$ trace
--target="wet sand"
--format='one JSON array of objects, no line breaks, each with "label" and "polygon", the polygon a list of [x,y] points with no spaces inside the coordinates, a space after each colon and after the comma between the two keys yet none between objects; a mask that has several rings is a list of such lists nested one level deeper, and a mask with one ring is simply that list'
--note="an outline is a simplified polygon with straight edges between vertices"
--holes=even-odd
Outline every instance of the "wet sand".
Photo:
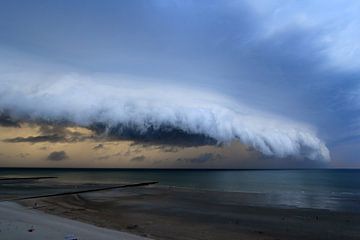
[{"label": "wet sand", "polygon": [[60,217],[46,214],[37,210],[26,208],[13,202],[0,202],[0,239],[9,240],[37,239],[46,240],[50,239],[57,240],[71,239],[104,240],[115,240],[119,239],[128,240],[145,240],[147,239],[132,234],[106,229]]},{"label": "wet sand", "polygon": [[190,240],[191,239],[247,239],[251,240],[260,239],[274,240],[291,239],[308,240],[322,239],[351,240],[360,239],[360,213],[344,212],[315,209],[305,209],[282,207],[251,206],[243,201],[246,197],[248,203],[254,194],[204,191],[154,186],[82,194],[22,201],[21,204],[31,207],[36,203],[37,208],[44,212],[104,227],[128,232],[156,239]]}]

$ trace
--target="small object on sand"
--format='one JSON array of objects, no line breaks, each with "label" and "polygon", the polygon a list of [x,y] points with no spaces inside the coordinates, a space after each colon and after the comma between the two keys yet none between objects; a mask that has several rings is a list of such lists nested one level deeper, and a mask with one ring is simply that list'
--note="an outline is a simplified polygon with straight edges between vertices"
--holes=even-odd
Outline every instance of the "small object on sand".
[{"label": "small object on sand", "polygon": [[128,229],[130,230],[135,229],[139,226],[135,224],[132,225],[128,225],[127,228]]},{"label": "small object on sand", "polygon": [[28,232],[32,232],[36,230],[35,229],[32,225],[30,229],[28,229]]},{"label": "small object on sand", "polygon": [[66,235],[64,238],[64,240],[79,240],[79,237],[78,239],[75,235],[71,234],[68,234],[70,235]]}]

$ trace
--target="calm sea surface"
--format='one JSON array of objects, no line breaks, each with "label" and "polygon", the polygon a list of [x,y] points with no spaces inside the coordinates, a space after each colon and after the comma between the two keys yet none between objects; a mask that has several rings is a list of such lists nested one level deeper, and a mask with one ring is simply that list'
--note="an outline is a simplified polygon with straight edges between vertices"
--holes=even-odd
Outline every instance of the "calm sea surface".
[{"label": "calm sea surface", "polygon": [[81,183],[115,183],[149,181],[159,181],[159,185],[181,187],[206,190],[249,193],[249,195],[254,197],[246,200],[255,205],[262,205],[329,209],[333,210],[354,211],[360,212],[360,170],[343,170],[338,169],[314,170],[141,170],[119,169],[98,169],[94,170],[84,169],[14,169],[0,168],[0,177],[53,176],[57,176],[59,181],[76,184]]}]

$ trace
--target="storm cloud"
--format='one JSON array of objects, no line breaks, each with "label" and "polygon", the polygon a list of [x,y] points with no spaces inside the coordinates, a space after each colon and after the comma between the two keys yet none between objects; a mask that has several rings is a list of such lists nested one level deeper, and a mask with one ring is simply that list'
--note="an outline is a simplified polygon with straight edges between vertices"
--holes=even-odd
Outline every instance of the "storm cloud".
[{"label": "storm cloud", "polygon": [[[11,114],[16,119],[27,119],[33,121],[67,121],[81,126],[90,127],[96,123],[100,123],[104,128],[104,134],[114,134],[127,139],[136,139],[141,138],[155,141],[159,140],[176,141],[187,136],[191,139],[197,138],[196,141],[213,142],[220,144],[226,144],[236,140],[253,147],[265,155],[284,157],[289,155],[317,160],[329,160],[329,153],[324,143],[318,138],[313,130],[305,125],[280,117],[254,110],[253,108],[237,103],[218,94],[201,91],[187,90],[159,86],[153,87],[149,86],[140,90],[125,82],[105,81],[101,83],[94,80],[83,80],[84,77],[77,75],[69,75],[44,85],[39,89],[35,80],[24,88],[22,82],[25,80],[13,78],[9,81],[1,81],[0,89],[7,89],[0,91],[0,109],[15,109]],[[186,91],[187,98],[182,98]],[[21,141],[21,139],[16,139],[12,141]]]},{"label": "storm cloud", "polygon": [[[58,124],[67,123],[92,129],[99,137],[128,140],[147,145],[164,145],[172,147],[188,147],[208,145],[222,146],[234,141],[239,141],[269,157],[291,161],[295,158],[329,161],[330,155],[327,147],[355,141],[357,145],[340,159],[358,161],[357,154],[359,130],[360,89],[359,16],[360,4],[356,1],[288,1],[284,0],[264,1],[209,1],[205,3],[197,1],[158,0],[154,1],[119,1],[108,0],[106,4],[93,2],[84,7],[84,2],[55,4],[50,1],[42,3],[47,15],[35,4],[19,4],[4,1],[0,9],[2,36],[0,40],[0,111],[9,111],[9,117],[5,121],[19,122],[24,121]],[[47,133],[43,131],[42,136],[63,135],[59,133]]]}]

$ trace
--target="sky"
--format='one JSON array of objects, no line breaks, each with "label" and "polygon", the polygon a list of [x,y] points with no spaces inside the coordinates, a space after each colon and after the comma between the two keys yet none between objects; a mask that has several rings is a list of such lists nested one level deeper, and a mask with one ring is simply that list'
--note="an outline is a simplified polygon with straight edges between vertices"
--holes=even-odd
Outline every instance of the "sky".
[{"label": "sky", "polygon": [[360,146],[360,29],[360,2],[351,0],[319,1],[266,0],[178,1],[174,0],[74,1],[23,1],[13,0],[0,2],[0,167],[107,167],[162,168],[303,168],[314,167],[359,168],[358,150]]}]

